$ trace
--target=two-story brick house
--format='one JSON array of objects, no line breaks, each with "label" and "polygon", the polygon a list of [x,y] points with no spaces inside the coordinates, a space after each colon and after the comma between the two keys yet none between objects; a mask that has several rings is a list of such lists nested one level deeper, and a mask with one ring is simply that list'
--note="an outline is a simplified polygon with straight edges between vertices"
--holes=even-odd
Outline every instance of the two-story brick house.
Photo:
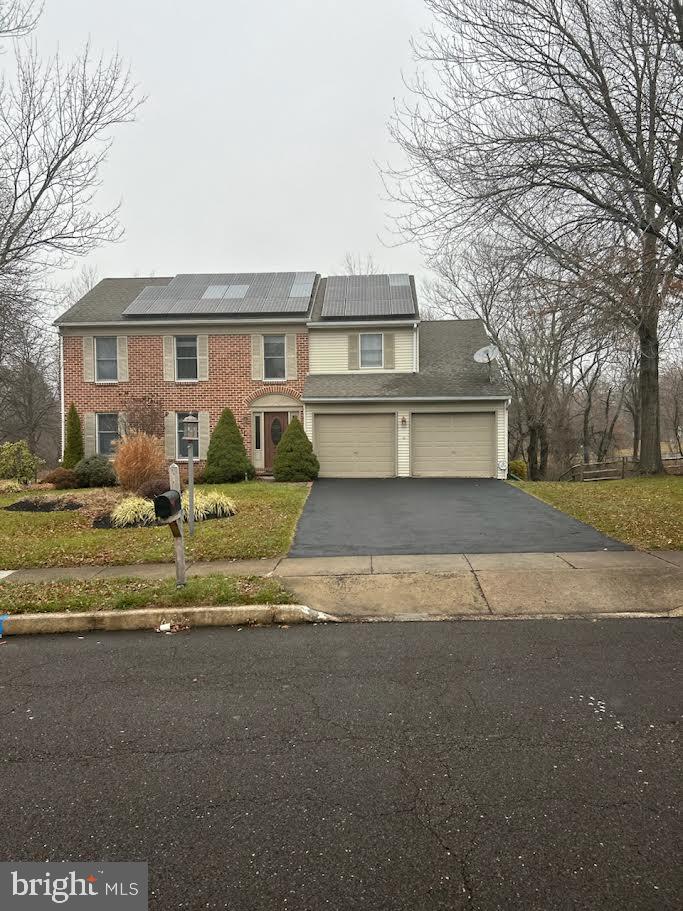
[{"label": "two-story brick house", "polygon": [[312,272],[179,275],[173,278],[127,278],[103,280],[56,321],[61,336],[63,412],[74,402],[83,421],[86,453],[110,454],[112,443],[124,427],[130,402],[148,397],[161,407],[166,454],[170,461],[186,459],[181,423],[188,413],[198,414],[200,432],[199,461],[205,458],[211,431],[224,407],[232,408],[257,471],[268,473],[279,438],[293,415],[300,417],[318,455],[323,477],[457,476],[504,477],[507,469],[507,392],[489,366],[475,362],[472,355],[489,341],[479,320],[420,321],[415,282],[408,274],[322,277]]}]

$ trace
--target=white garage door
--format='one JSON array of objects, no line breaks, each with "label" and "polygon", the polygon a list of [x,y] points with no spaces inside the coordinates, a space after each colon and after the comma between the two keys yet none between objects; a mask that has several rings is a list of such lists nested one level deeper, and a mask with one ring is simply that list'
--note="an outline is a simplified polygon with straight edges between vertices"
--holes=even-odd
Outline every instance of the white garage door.
[{"label": "white garage door", "polygon": [[314,447],[319,460],[321,477],[395,477],[395,414],[330,414],[316,416],[314,426]]},{"label": "white garage door", "polygon": [[495,415],[491,413],[414,413],[411,421],[412,453],[412,475],[420,477],[495,477],[496,472],[495,455]]}]

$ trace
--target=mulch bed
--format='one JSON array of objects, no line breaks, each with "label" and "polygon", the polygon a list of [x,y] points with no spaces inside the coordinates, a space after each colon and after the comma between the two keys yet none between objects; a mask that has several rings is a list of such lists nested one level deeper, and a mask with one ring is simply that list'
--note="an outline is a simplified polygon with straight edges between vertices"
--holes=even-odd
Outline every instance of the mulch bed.
[{"label": "mulch bed", "polygon": [[84,504],[76,500],[70,498],[50,499],[46,497],[38,497],[34,498],[29,498],[16,501],[2,508],[7,511],[28,512],[40,512],[44,513],[58,511],[71,511],[81,509]]}]

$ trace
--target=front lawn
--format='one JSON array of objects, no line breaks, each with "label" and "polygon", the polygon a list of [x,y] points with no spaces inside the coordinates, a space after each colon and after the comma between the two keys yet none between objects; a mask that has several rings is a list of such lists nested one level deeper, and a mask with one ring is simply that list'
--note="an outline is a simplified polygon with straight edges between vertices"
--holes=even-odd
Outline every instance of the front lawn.
[{"label": "front lawn", "polygon": [[292,597],[276,580],[254,577],[209,575],[211,576],[190,578],[184,588],[177,589],[174,580],[157,581],[131,578],[86,580],[62,580],[44,583],[0,583],[0,613],[19,614],[23,613],[80,612],[107,610],[125,610],[150,607],[178,608],[191,605],[284,604],[292,602]]},{"label": "front lawn", "polygon": [[[40,566],[65,566],[165,562],[174,560],[170,530],[165,527],[114,529],[91,528],[92,516],[80,511],[39,512],[9,512],[0,508],[0,570]],[[251,559],[280,556],[287,552],[308,491],[307,485],[252,481],[227,485],[198,485],[197,489],[219,488],[237,503],[237,516],[196,523],[194,539],[186,538],[187,560]],[[86,501],[95,510],[99,497],[103,502],[113,494],[110,490],[67,490],[60,493],[81,502]],[[25,498],[28,494],[13,494],[0,497],[0,507]]]},{"label": "front lawn", "polygon": [[641,549],[683,549],[683,477],[669,476],[659,476],[600,482],[511,482],[515,486],[612,537]]}]

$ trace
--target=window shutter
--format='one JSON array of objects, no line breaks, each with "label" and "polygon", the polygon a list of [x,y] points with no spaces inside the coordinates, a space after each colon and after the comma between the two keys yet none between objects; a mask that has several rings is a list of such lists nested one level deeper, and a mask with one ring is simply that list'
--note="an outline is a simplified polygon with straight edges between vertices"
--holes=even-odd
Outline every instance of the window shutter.
[{"label": "window shutter", "polygon": [[165,455],[168,460],[175,460],[176,456],[176,444],[177,418],[175,412],[167,412],[164,421],[164,429]]},{"label": "window shutter", "polygon": [[118,432],[120,437],[123,438],[126,434],[128,430],[127,415],[123,412],[118,412]]},{"label": "window shutter", "polygon": [[351,333],[348,337],[348,370],[355,370],[359,369],[359,333]]},{"label": "window shutter", "polygon": [[263,380],[263,339],[262,335],[252,335],[251,340],[251,374],[252,380]]},{"label": "window shutter", "polygon": [[198,454],[200,459],[206,459],[210,440],[210,417],[209,412],[198,412],[199,428],[199,450]]},{"label": "window shutter", "polygon": [[286,337],[286,379],[291,380],[296,380],[298,368],[297,365],[297,350],[296,346],[297,338],[295,334],[288,334]]},{"label": "window shutter", "polygon": [[85,382],[94,382],[95,377],[94,372],[94,340],[93,336],[84,336],[82,340],[83,344],[83,378]]},{"label": "window shutter", "polygon": [[119,382],[128,382],[129,378],[128,357],[128,340],[127,336],[117,336],[117,374]]},{"label": "window shutter", "polygon": [[209,363],[208,362],[208,335],[197,335],[197,376],[198,380],[203,381],[208,380]]},{"label": "window shutter", "polygon": [[175,381],[174,346],[174,340],[172,336],[163,336],[163,377],[164,381]]},{"label": "window shutter", "polygon": [[383,333],[383,349],[384,359],[383,363],[384,369],[393,370],[395,366],[395,337],[394,333]]},{"label": "window shutter", "polygon": [[97,445],[96,438],[96,417],[95,413],[86,413],[84,416],[84,456],[88,457],[96,454]]}]

